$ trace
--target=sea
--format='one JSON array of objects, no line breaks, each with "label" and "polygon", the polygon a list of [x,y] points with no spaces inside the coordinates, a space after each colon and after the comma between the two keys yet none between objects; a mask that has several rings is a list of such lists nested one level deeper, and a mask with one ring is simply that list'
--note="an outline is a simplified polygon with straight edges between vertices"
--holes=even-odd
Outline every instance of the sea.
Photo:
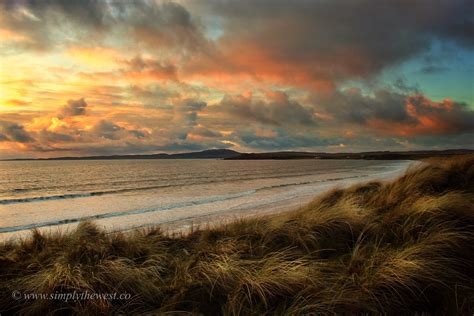
[{"label": "sea", "polygon": [[47,232],[65,231],[72,230],[82,220],[91,220],[107,231],[127,231],[132,229],[160,225],[165,231],[172,232],[194,229],[208,225],[216,225],[248,216],[260,216],[283,212],[303,206],[322,192],[335,187],[343,188],[358,182],[374,180],[388,181],[402,174],[413,163],[409,161],[346,160],[322,160],[318,159],[296,160],[193,160],[189,159],[173,160],[80,160],[66,161],[58,160],[36,161],[0,161],[0,241],[27,237],[34,228]]}]

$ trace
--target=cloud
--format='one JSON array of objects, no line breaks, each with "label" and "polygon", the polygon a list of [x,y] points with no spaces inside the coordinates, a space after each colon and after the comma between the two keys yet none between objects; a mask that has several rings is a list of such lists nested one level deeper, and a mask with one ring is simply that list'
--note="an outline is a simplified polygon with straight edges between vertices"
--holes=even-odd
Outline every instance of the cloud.
[{"label": "cloud", "polygon": [[157,80],[164,79],[177,80],[177,70],[175,66],[171,64],[164,63],[153,59],[144,59],[138,56],[126,62],[127,68],[121,71],[121,75],[123,75],[131,79],[135,79],[148,78]]},{"label": "cloud", "polygon": [[474,112],[468,108],[467,104],[463,103],[455,102],[449,99],[445,99],[439,102],[434,101],[422,95],[412,95],[414,96],[409,96],[405,104],[408,114],[417,121],[416,127],[413,129],[413,133],[418,134],[444,134],[446,135],[470,132],[474,131]]},{"label": "cloud", "polygon": [[215,138],[222,137],[222,133],[215,131],[213,131],[207,128],[203,127],[198,127],[193,129],[192,128],[191,132],[194,136],[195,135],[207,138]]},{"label": "cloud", "polygon": [[[128,60],[124,59],[120,60],[120,68],[111,69],[107,71],[93,71],[81,72],[80,75],[82,78],[92,82],[101,81],[106,81],[115,83],[128,82],[133,86],[144,83],[155,84],[160,81],[169,81],[178,82],[178,75],[177,68],[173,63],[160,61],[154,58],[144,58],[137,56]],[[97,58],[95,57],[91,59],[102,59],[104,56]],[[139,93],[138,89],[134,89]],[[103,67],[103,65],[98,67]]]},{"label": "cloud", "polygon": [[66,143],[75,141],[75,139],[73,136],[63,133],[52,132],[44,129],[39,132],[39,138],[41,143],[49,144],[52,143]]},{"label": "cloud", "polygon": [[338,142],[328,138],[324,139],[314,135],[306,135],[290,134],[282,129],[278,129],[278,134],[273,137],[258,136],[256,131],[251,129],[243,129],[245,130],[236,131],[233,135],[239,143],[241,143],[246,147],[257,149],[270,150],[282,150],[304,148],[325,147],[334,143]]},{"label": "cloud", "polygon": [[316,125],[312,112],[308,109],[304,107],[299,103],[290,99],[287,94],[280,92],[272,92],[267,94],[267,101],[252,100],[252,96],[241,96],[243,95],[232,96],[226,95],[219,104],[223,111],[231,115],[240,119],[266,124],[278,126],[291,125],[301,125],[312,126]]},{"label": "cloud", "polygon": [[[33,49],[49,49],[55,46],[56,42],[61,40],[57,35],[58,27],[63,27],[65,23],[82,27],[83,32],[89,33],[103,28],[107,13],[107,5],[106,1],[94,0],[77,1],[59,0],[38,1],[32,0],[19,1],[11,0],[5,0],[0,4],[1,8],[0,13],[0,26],[13,30],[21,36],[28,38],[28,41],[19,43],[18,46],[22,48]],[[74,32],[69,35],[77,35]]]},{"label": "cloud", "polygon": [[187,99],[180,102],[174,105],[175,116],[175,120],[180,123],[185,125],[180,127],[184,128],[187,126],[193,126],[197,124],[198,117],[198,113],[208,106],[206,102],[191,99]]},{"label": "cloud", "polygon": [[34,141],[33,137],[26,131],[23,126],[16,123],[11,122],[7,121],[0,121],[0,141],[11,142],[26,143],[30,143]]},{"label": "cloud", "polygon": [[68,100],[66,105],[61,109],[60,116],[63,117],[67,117],[84,115],[86,114],[86,110],[87,104],[83,97],[82,99],[74,100]]},{"label": "cloud", "polygon": [[135,137],[139,139],[146,137],[148,135],[145,132],[137,130],[130,130],[129,132]]},{"label": "cloud", "polygon": [[447,67],[446,67],[435,65],[426,65],[421,68],[420,68],[419,72],[423,74],[427,74],[429,75],[433,74],[437,74],[445,72],[451,70]]},{"label": "cloud", "polygon": [[142,131],[138,130],[131,129],[127,129],[116,124],[110,121],[104,120],[99,120],[89,131],[90,134],[109,140],[119,140],[127,138],[131,135],[135,138],[140,139],[146,137],[146,133]]},{"label": "cloud", "polygon": [[121,54],[118,50],[108,47],[90,47],[74,46],[67,49],[66,55],[76,62],[81,65],[85,65],[94,68],[113,68],[118,66],[120,62],[123,58]]},{"label": "cloud", "polygon": [[316,110],[321,110],[333,118],[333,123],[344,125],[348,123],[358,125],[370,131],[387,135],[410,136],[453,134],[470,132],[474,130],[474,113],[467,104],[446,99],[438,102],[430,99],[420,93],[411,94],[402,92],[398,92],[388,89],[379,89],[371,95],[363,95],[359,89],[349,89],[342,91],[336,91],[330,94],[321,94],[315,98],[314,103]]},{"label": "cloud", "polygon": [[316,96],[314,102],[317,109],[323,110],[336,118],[340,122],[345,122],[361,124],[366,124],[368,120],[375,119],[379,119],[385,121],[392,121],[410,123],[416,122],[409,115],[404,107],[406,95],[386,89],[378,89],[371,95],[365,95],[358,89],[347,89],[345,90],[337,90],[329,94],[320,94]]},{"label": "cloud", "polygon": [[333,88],[335,83],[348,79],[371,78],[385,68],[396,65],[429,49],[434,39],[447,40],[468,48],[474,47],[473,23],[470,0],[441,1],[434,5],[432,1],[424,0],[414,2],[408,1],[380,1],[374,0],[352,1],[256,1],[245,0],[241,1],[212,1],[207,4],[209,14],[219,16],[221,21],[222,34],[216,43],[221,53],[213,68],[210,59],[203,60],[204,67],[194,66],[197,71],[214,69],[216,73],[227,71],[233,73],[247,72],[261,78],[279,83],[313,88],[317,90]]},{"label": "cloud", "polygon": [[416,149],[420,148],[431,149],[436,148],[434,149],[465,148],[471,149],[474,148],[474,132],[468,132],[460,134],[436,135],[430,135],[418,137],[410,139],[411,143],[411,148]]},{"label": "cloud", "polygon": [[148,86],[144,87],[136,85],[132,85],[129,90],[134,96],[151,103],[154,101],[166,101],[171,98],[178,98],[182,95],[178,91],[174,91],[170,89],[167,89],[159,85],[153,84]]},{"label": "cloud", "polygon": [[186,55],[187,51],[205,50],[207,42],[202,33],[198,24],[194,22],[189,12],[181,4],[170,2],[158,2],[142,0],[124,1],[87,0],[83,1],[71,0],[52,0],[42,1],[28,0],[22,1],[6,0],[1,2],[0,28],[17,31],[18,35],[31,39],[29,43],[24,43],[23,48],[43,49],[53,49],[64,40],[58,29],[69,28],[68,40],[92,43],[100,41],[114,30],[119,30],[122,34],[126,34],[142,45],[155,49],[166,50],[179,55]]},{"label": "cloud", "polygon": [[[342,0],[295,1],[279,0],[206,1],[116,0],[0,0],[0,53],[5,60],[5,77],[0,84],[7,93],[1,101],[2,121],[0,133],[3,148],[49,152],[68,150],[72,152],[134,152],[158,150],[188,150],[219,146],[271,150],[325,148],[330,150],[342,144],[354,148],[375,149],[472,144],[467,135],[473,135],[473,113],[471,101],[467,83],[454,81],[467,79],[471,65],[470,51],[474,48],[473,23],[469,0],[440,1],[435,5],[429,0],[410,1]],[[387,87],[381,83],[399,71],[409,77],[409,81],[400,80]],[[439,78],[455,82],[442,89],[435,89],[440,83]],[[51,112],[51,106],[60,106],[59,111]],[[361,89],[343,89],[353,84]]]},{"label": "cloud", "polygon": [[120,139],[120,132],[123,131],[123,128],[109,121],[104,120],[100,120],[91,130],[91,132],[101,137],[111,140],[115,140]]},{"label": "cloud", "polygon": [[[396,65],[429,49],[434,40],[446,40],[468,48],[474,47],[472,32],[474,23],[470,13],[470,0],[443,1],[434,6],[430,0],[381,2],[374,0],[352,1],[288,1],[284,0],[266,1],[182,1],[178,3],[167,1],[115,1],[95,0],[79,1],[55,0],[41,1],[27,0],[23,1],[7,0],[1,3],[0,29],[29,39],[28,45],[50,50],[73,44],[73,52],[88,63],[97,64],[100,59],[103,65],[113,62],[119,52],[96,46],[105,43],[114,43],[125,53],[132,48],[138,51],[146,51],[159,62],[149,62],[140,56],[129,63],[136,69],[123,74],[134,80],[146,77],[150,80],[161,78],[176,80],[178,73],[184,78],[212,81],[232,80],[240,82],[243,77],[256,82],[262,81],[321,90],[333,90],[339,82],[349,79],[371,78],[385,68]],[[215,39],[206,37],[204,21],[211,19],[219,21],[217,28],[221,35]],[[86,52],[103,51],[91,60]],[[115,57],[103,60],[108,53]],[[80,47],[80,43],[88,43],[88,47]]]},{"label": "cloud", "polygon": [[139,3],[131,2],[134,4],[129,7],[130,19],[126,22],[133,25],[135,39],[149,47],[157,49],[170,48],[175,52],[184,57],[189,53],[196,53],[206,51],[209,44],[205,38],[199,26],[193,19],[187,9],[178,3],[166,2],[160,4],[156,4],[140,2]]}]

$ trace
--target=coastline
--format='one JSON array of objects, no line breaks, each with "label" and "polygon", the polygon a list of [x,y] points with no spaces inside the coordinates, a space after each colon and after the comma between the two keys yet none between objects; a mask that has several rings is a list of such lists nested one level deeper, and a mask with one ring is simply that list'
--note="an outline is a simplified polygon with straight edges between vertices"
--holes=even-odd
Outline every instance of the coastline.
[{"label": "coastline", "polygon": [[[111,235],[92,222],[81,222],[75,229],[59,234],[51,234],[35,231],[31,237],[20,241],[0,244],[0,265],[2,269],[0,292],[8,294],[0,299],[0,310],[10,313],[29,314],[49,314],[60,309],[65,313],[96,314],[159,314],[180,312],[195,314],[296,314],[324,313],[333,314],[417,314],[431,312],[446,314],[468,314],[474,306],[472,281],[474,277],[474,238],[472,232],[474,225],[474,155],[447,159],[436,159],[414,167],[393,181],[371,181],[332,190],[318,196],[308,204],[292,211],[259,218],[247,218],[192,231],[188,234],[170,234],[156,226]],[[116,300],[20,300],[9,294],[51,293],[128,293],[127,298]]]},{"label": "coastline", "polygon": [[[247,219],[261,219],[268,218],[297,210],[305,206],[314,200],[324,195],[333,190],[340,189],[345,189],[353,186],[362,185],[373,181],[383,183],[388,183],[395,180],[411,168],[413,168],[421,162],[412,160],[407,162],[407,165],[403,168],[386,173],[380,174],[376,174],[362,178],[345,180],[344,182],[332,183],[322,186],[316,190],[308,193],[304,196],[294,197],[285,201],[280,200],[266,206],[237,211],[231,210],[225,210],[216,214],[207,214],[197,217],[181,219],[160,223],[160,227],[163,231],[172,235],[179,234],[186,234],[196,230],[212,228],[217,228],[221,226],[231,224],[235,222]],[[144,228],[156,226],[156,224],[145,224],[139,228]],[[129,229],[119,230],[125,232],[133,232],[137,227]]]},{"label": "coastline", "polygon": [[437,157],[447,157],[459,155],[465,155],[474,153],[474,149],[461,149],[433,150],[395,151],[344,152],[335,153],[325,152],[306,152],[290,151],[272,152],[244,153],[226,149],[210,149],[197,152],[186,152],[173,154],[159,153],[153,154],[119,155],[89,156],[71,156],[44,158],[22,158],[0,159],[0,161],[59,161],[70,160],[74,161],[89,160],[157,160],[180,159],[188,160],[199,159],[247,160],[302,160],[306,159],[339,160],[343,159],[368,160],[419,160]]},{"label": "coastline", "polygon": [[[369,181],[390,181],[402,174],[411,166],[420,163],[416,161],[398,161],[399,165],[396,169],[379,173],[361,176],[357,176],[331,181],[310,183],[303,185],[289,185],[283,184],[281,188],[260,191],[256,193],[251,191],[233,193],[236,198],[219,201],[220,198],[216,198],[211,207],[196,200],[182,200],[176,209],[164,206],[163,211],[147,210],[145,202],[138,200],[153,199],[153,196],[124,196],[121,201],[109,196],[99,196],[83,199],[92,203],[83,205],[80,215],[75,215],[75,208],[65,213],[63,219],[56,220],[52,213],[49,219],[43,213],[41,218],[36,221],[40,224],[17,224],[18,230],[0,233],[0,242],[4,242],[10,239],[26,238],[30,236],[33,228],[44,233],[65,233],[75,230],[80,220],[71,220],[75,217],[93,221],[97,226],[109,232],[126,231],[132,231],[138,228],[154,227],[158,225],[164,230],[172,234],[188,232],[201,227],[214,227],[245,218],[252,218],[265,217],[291,211],[305,205],[321,194],[335,188],[344,188]],[[132,198],[138,199],[136,208],[145,210],[144,212],[136,211],[131,211],[129,216],[116,216],[107,212],[97,213],[93,210],[94,201],[101,201],[104,205],[108,203],[129,203]],[[22,214],[21,205],[10,204],[7,210],[17,210],[10,215],[17,219],[16,214]],[[69,207],[61,201],[43,201],[36,204],[58,205],[57,208]],[[259,194],[260,205],[251,202],[256,199],[255,194]],[[8,213],[4,212],[4,219],[8,218]],[[210,198],[203,196],[202,202]],[[297,178],[296,183],[301,182],[301,178]],[[275,184],[270,180],[268,185]]]}]

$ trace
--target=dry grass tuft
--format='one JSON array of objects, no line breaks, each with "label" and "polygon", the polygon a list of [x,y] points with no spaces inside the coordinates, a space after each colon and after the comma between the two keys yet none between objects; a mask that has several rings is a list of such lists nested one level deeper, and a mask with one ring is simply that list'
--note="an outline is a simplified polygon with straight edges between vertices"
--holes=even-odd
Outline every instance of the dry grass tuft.
[{"label": "dry grass tuft", "polygon": [[[218,228],[210,228],[175,237],[165,235],[157,228],[136,231],[131,234],[106,234],[89,222],[83,222],[71,234],[49,235],[34,231],[31,238],[18,242],[9,242],[0,246],[0,314],[18,313],[28,315],[53,313],[58,314],[169,313],[214,314],[236,315],[241,314],[353,314],[366,313],[473,314],[474,303],[474,155],[462,157],[430,160],[406,172],[404,176],[388,184],[373,182],[341,190],[334,190],[316,199],[305,207],[273,218],[241,220]],[[13,291],[24,293],[68,293],[72,292],[107,293],[131,293],[131,299],[99,300],[15,300],[10,296]]]}]

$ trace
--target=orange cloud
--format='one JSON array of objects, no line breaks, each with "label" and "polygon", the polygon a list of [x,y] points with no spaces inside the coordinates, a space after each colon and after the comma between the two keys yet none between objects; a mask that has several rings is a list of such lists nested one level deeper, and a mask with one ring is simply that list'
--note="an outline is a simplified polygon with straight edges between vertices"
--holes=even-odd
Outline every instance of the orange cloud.
[{"label": "orange cloud", "polygon": [[[261,86],[263,88],[267,88],[273,85],[286,86],[287,85],[319,91],[333,91],[335,86],[333,79],[322,73],[317,73],[318,65],[296,60],[283,60],[276,58],[269,52],[263,48],[253,43],[236,43],[229,41],[220,45],[222,51],[216,52],[213,56],[203,55],[198,55],[183,65],[183,70],[180,76],[184,79],[202,82],[207,86],[238,92],[245,90],[249,87]],[[244,83],[248,83],[247,87]]]},{"label": "orange cloud", "polygon": [[157,70],[135,71],[124,71],[122,74],[122,78],[124,78],[132,83],[151,82],[165,80],[176,80],[176,73],[171,70],[162,69]]},{"label": "orange cloud", "polygon": [[178,79],[176,66],[169,63],[163,63],[159,61],[151,59],[143,59],[140,57],[136,57],[130,60],[121,59],[119,66],[121,67],[106,71],[84,72],[79,73],[79,77],[84,80],[90,81],[90,85],[94,83],[98,80],[117,83],[127,83],[133,85],[165,80],[177,81]]},{"label": "orange cloud", "polygon": [[405,104],[406,112],[412,120],[411,122],[396,122],[378,119],[372,119],[368,120],[368,125],[383,132],[384,134],[401,136],[436,135],[464,132],[474,129],[474,112],[466,110],[463,104],[455,103],[450,99],[445,99],[439,102],[431,100],[422,95],[408,96]]},{"label": "orange cloud", "polygon": [[274,138],[278,136],[277,132],[273,131],[275,130],[260,129],[256,129],[255,134],[255,135],[259,137],[270,138]]},{"label": "orange cloud", "polygon": [[114,68],[119,66],[124,57],[118,50],[112,48],[104,47],[71,47],[66,51],[66,55],[71,58],[76,62],[96,69],[110,68]]},{"label": "orange cloud", "polygon": [[8,29],[0,29],[0,41],[4,41],[6,42],[11,41],[15,42],[26,41],[31,41],[31,39],[27,36],[21,34]]}]

